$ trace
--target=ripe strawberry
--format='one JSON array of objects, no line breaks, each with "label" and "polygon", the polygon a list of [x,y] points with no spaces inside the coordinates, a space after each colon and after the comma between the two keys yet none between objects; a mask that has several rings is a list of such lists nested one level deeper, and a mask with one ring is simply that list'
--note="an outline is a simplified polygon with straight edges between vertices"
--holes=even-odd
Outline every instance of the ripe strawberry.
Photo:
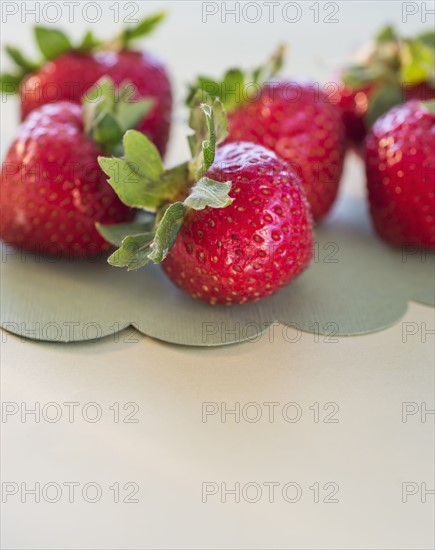
[{"label": "ripe strawberry", "polygon": [[352,87],[341,84],[335,95],[338,104],[341,108],[346,137],[349,145],[355,147],[357,152],[359,147],[366,137],[367,130],[364,118],[367,112],[369,101],[368,97],[372,91],[372,86],[368,85],[353,89]]},{"label": "ripe strawberry", "polygon": [[371,45],[365,47],[357,57],[356,64],[346,69],[341,76],[342,83],[335,98],[342,110],[346,131],[346,135],[350,145],[360,148],[366,136],[368,130],[380,116],[396,105],[412,99],[429,100],[435,97],[435,84],[433,80],[433,69],[435,62],[435,36],[433,32],[426,32],[413,38],[400,38],[392,27],[386,27],[380,31]]},{"label": "ripe strawberry", "polygon": [[[312,222],[308,204],[298,178],[289,165],[263,146],[247,142],[228,143],[218,148],[215,158],[215,145],[225,139],[227,129],[222,106],[217,98],[213,102],[207,97],[208,103],[192,108],[191,127],[197,132],[189,138],[193,160],[164,173],[160,159],[146,138],[135,132],[128,132],[124,139],[125,157],[121,159],[100,159],[101,166],[110,177],[109,181],[125,203],[157,212],[155,226],[133,227],[131,234],[124,228],[98,226],[103,236],[121,248],[108,259],[110,264],[135,269],[144,265],[149,261],[161,262],[164,270],[174,283],[193,297],[210,303],[239,304],[258,300],[275,292],[302,272],[309,264],[312,254]],[[141,160],[133,174],[120,175],[133,163],[133,158]],[[207,126],[200,117],[205,113]]]},{"label": "ripe strawberry", "polygon": [[371,215],[376,230],[381,237],[392,244],[399,245],[407,244],[435,249],[435,100],[424,104],[415,99],[390,110],[376,122],[366,141],[366,169]]},{"label": "ripe strawberry", "polygon": [[169,78],[165,68],[156,58],[149,53],[131,50],[129,45],[133,40],[150,32],[163,17],[163,14],[157,14],[140,22],[137,26],[127,28],[110,43],[105,44],[93,37],[91,33],[86,34],[81,44],[74,48],[66,35],[57,30],[35,27],[36,40],[43,55],[43,62],[37,63],[28,60],[15,48],[7,47],[6,50],[20,68],[19,73],[14,75],[4,74],[0,77],[2,90],[8,93],[20,92],[22,120],[26,118],[30,112],[43,104],[66,100],[79,104],[84,94],[103,76],[109,76],[117,86],[128,80],[131,84],[130,101],[146,97],[154,99],[155,104],[149,115],[138,123],[137,129],[148,135],[163,155],[165,151],[169,136],[172,107],[172,93]]},{"label": "ripe strawberry", "polygon": [[122,117],[135,124],[151,106],[148,100],[132,104],[115,103],[113,82],[104,79],[98,83],[98,93],[102,94],[98,101],[91,101],[83,107],[69,102],[62,102],[45,105],[33,111],[19,129],[17,137],[9,149],[2,167],[0,237],[10,244],[47,255],[85,256],[107,250],[108,246],[95,229],[95,221],[110,223],[129,221],[134,212],[119,201],[106,179],[98,164],[98,156],[115,148],[128,126]]},{"label": "ripe strawberry", "polygon": [[206,176],[216,181],[231,180],[234,202],[224,209],[190,210],[186,216],[176,241],[168,256],[163,263],[163,268],[170,278],[183,290],[195,298],[211,303],[240,304],[258,299],[271,294],[299,275],[310,263],[312,251],[312,238],[311,221],[306,201],[295,173],[272,152],[261,146],[247,142],[236,142],[224,145],[217,150],[214,164],[209,169]]},{"label": "ripe strawberry", "polygon": [[[220,96],[228,111],[229,131],[227,142],[248,141],[262,145],[272,150],[291,165],[301,179],[314,219],[319,220],[328,213],[336,197],[343,166],[344,150],[344,131],[340,111],[314,83],[303,81],[279,81],[260,84],[268,76],[275,74],[282,64],[280,51],[267,68],[254,71],[250,83],[240,70],[229,70],[220,84],[206,77],[199,77],[197,81],[191,88],[191,93],[197,89],[201,89],[215,97]],[[255,97],[250,95],[250,91],[256,92]]]}]

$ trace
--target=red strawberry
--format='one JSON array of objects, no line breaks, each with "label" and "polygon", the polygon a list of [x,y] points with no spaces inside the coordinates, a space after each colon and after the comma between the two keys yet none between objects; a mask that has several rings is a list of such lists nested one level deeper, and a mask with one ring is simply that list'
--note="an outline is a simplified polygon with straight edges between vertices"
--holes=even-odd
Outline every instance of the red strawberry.
[{"label": "red strawberry", "polygon": [[309,264],[312,254],[312,225],[306,200],[300,188],[300,183],[294,172],[272,152],[261,146],[246,142],[235,142],[218,148],[214,163],[205,176],[220,182],[231,181],[234,203],[223,209],[206,208],[200,211],[191,210],[186,216],[177,239],[163,265],[165,272],[180,288],[195,298],[211,303],[240,304],[270,295],[300,274]]},{"label": "red strawberry", "polygon": [[413,100],[390,110],[376,122],[366,141],[366,170],[371,214],[376,231],[385,240],[396,245],[413,245],[421,247],[435,248],[435,101],[424,103]]},{"label": "red strawberry", "polygon": [[[222,82],[216,82],[206,77],[200,77],[190,90],[201,89],[210,94],[221,98],[228,110],[229,130],[227,142],[248,141],[262,145],[272,150],[280,157],[286,160],[295,169],[301,180],[315,220],[319,220],[326,215],[335,200],[342,171],[344,152],[344,130],[341,119],[340,111],[314,83],[302,81],[283,81],[258,84],[267,76],[273,75],[283,62],[279,54],[272,59],[271,70],[255,70],[249,83],[242,72],[234,69],[227,72]],[[257,95],[249,96],[250,90]]]},{"label": "red strawberry", "polygon": [[[2,169],[1,194],[1,216],[0,237],[10,244],[47,255],[87,256],[109,248],[95,228],[95,221],[110,223],[129,221],[134,212],[119,201],[106,179],[98,164],[98,156],[114,149],[126,128],[114,105],[110,103],[110,93],[113,101],[113,83],[108,80],[97,83],[104,94],[99,102],[93,101],[83,107],[69,102],[62,102],[45,105],[33,111],[18,130],[18,135],[6,156]],[[142,102],[128,105],[134,111],[135,121],[142,117],[149,104]],[[121,113],[126,113],[125,105]]]},{"label": "red strawberry", "polygon": [[369,101],[369,95],[373,88],[369,85],[359,87],[361,88],[354,89],[349,86],[341,85],[335,97],[342,111],[342,115],[345,128],[346,137],[350,145],[356,146],[360,146],[366,137],[367,130],[364,118],[367,112]]},{"label": "red strawberry", "polygon": [[[289,165],[263,146],[247,142],[236,142],[223,145],[218,150],[215,158],[215,145],[225,139],[227,129],[222,105],[217,98],[213,102],[207,97],[207,103],[193,109],[190,123],[196,133],[188,138],[194,160],[164,172],[160,159],[147,139],[136,132],[128,132],[124,139],[125,156],[121,159],[100,159],[101,165],[109,176],[111,184],[125,203],[157,212],[154,226],[132,227],[129,233],[124,226],[120,232],[117,227],[98,226],[101,232],[111,243],[121,246],[109,259],[110,264],[134,269],[141,267],[149,261],[162,262],[163,269],[176,285],[193,297],[210,303],[241,304],[270,295],[300,274],[309,264],[312,254],[312,222],[308,204],[298,178]],[[134,158],[139,161],[133,174],[122,175],[133,162]],[[205,114],[207,125],[201,115]]]},{"label": "red strawberry", "polygon": [[411,99],[429,100],[435,97],[435,84],[433,80],[433,69],[435,61],[435,37],[433,32],[426,32],[415,37],[405,39],[398,36],[392,27],[386,27],[379,32],[375,39],[374,43],[365,48],[359,55],[356,64],[345,70],[341,76],[343,82],[335,98],[343,112],[343,118],[346,128],[346,135],[350,144],[360,149],[369,128],[376,120],[394,106]]},{"label": "red strawberry", "polygon": [[[247,103],[230,112],[228,116],[230,131],[227,141],[231,142],[244,140],[260,144],[274,151],[280,157],[288,162],[296,172],[302,182],[314,219],[319,220],[328,213],[336,197],[343,167],[344,147],[344,132],[337,107],[331,103],[323,92],[316,91],[314,84],[293,81],[265,84],[261,95],[256,101]],[[292,102],[289,97],[298,97]]]},{"label": "red strawberry", "polygon": [[146,97],[155,99],[154,109],[138,124],[138,129],[148,135],[163,155],[165,151],[169,136],[172,102],[172,93],[169,78],[165,68],[156,58],[148,53],[130,50],[130,41],[149,32],[163,18],[161,13],[140,22],[135,28],[128,28],[110,44],[101,43],[88,33],[81,45],[74,49],[67,37],[61,32],[39,27],[35,28],[36,38],[45,59],[40,65],[27,60],[15,49],[8,46],[7,51],[19,65],[22,71],[16,75],[1,75],[2,89],[9,93],[20,90],[22,119],[26,118],[30,112],[43,104],[65,100],[80,104],[83,95],[102,77],[108,75],[118,86],[126,81],[131,81],[130,100]]}]

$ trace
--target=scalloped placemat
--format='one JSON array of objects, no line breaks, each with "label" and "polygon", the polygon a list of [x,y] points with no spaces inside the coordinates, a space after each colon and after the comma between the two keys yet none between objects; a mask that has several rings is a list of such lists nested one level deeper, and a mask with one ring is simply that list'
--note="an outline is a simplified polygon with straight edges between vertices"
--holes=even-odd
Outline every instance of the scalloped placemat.
[{"label": "scalloped placemat", "polygon": [[410,248],[394,249],[383,243],[373,234],[368,216],[366,201],[342,197],[328,221],[316,228],[316,240],[313,263],[301,277],[273,296],[255,303],[238,306],[211,306],[192,299],[177,289],[163,273],[160,267],[152,265],[133,273],[109,266],[103,259],[95,263],[63,260],[51,261],[2,246],[1,325],[5,330],[31,339],[58,342],[93,340],[115,333],[131,325],[144,334],[167,342],[195,346],[212,346],[228,344],[256,338],[274,323],[289,325],[300,330],[333,336],[363,334],[381,330],[394,324],[405,314],[410,299],[434,306],[434,254]]}]

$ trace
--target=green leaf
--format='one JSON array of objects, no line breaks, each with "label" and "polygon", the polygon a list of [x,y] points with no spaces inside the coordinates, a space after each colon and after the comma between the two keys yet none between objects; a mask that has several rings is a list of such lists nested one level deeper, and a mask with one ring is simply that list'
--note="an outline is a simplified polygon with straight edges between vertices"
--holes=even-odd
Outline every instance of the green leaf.
[{"label": "green leaf", "polygon": [[425,108],[433,114],[435,115],[435,99],[431,100],[422,102]]},{"label": "green leaf", "polygon": [[110,113],[105,113],[96,121],[98,121],[91,133],[93,139],[107,150],[113,148],[122,140],[123,130],[114,114]]},{"label": "green leaf", "polygon": [[39,48],[45,59],[50,60],[55,58],[64,53],[73,49],[73,47],[69,39],[66,34],[56,29],[49,28],[38,26],[34,26],[35,38]]},{"label": "green leaf", "polygon": [[394,28],[390,25],[388,25],[381,29],[377,34],[375,38],[376,42],[380,43],[385,42],[397,41],[398,40],[398,36]]},{"label": "green leaf", "polygon": [[254,83],[262,84],[266,82],[270,79],[277,75],[283,66],[286,49],[285,44],[280,44],[277,49],[265,64],[259,67],[253,71],[252,76]]},{"label": "green leaf", "polygon": [[176,186],[173,180],[164,178],[164,170],[161,158],[156,148],[146,136],[139,132],[130,129],[125,135],[123,140],[124,150],[124,158],[111,158],[99,157],[98,161],[102,169],[109,177],[108,181],[124,204],[133,207],[141,208],[154,212],[166,201],[170,200],[176,193]]},{"label": "green leaf", "polygon": [[143,19],[133,26],[129,27],[123,31],[122,35],[122,39],[124,47],[127,47],[131,41],[149,34],[164,20],[166,16],[166,12],[162,11],[147,17]]},{"label": "green leaf", "polygon": [[[172,247],[175,241],[183,222],[186,211],[186,207],[180,202],[175,202],[166,209],[157,229],[141,233],[128,235],[123,238],[120,248],[109,257],[108,262],[112,265],[118,267],[126,267],[130,270],[134,270],[145,266],[150,260],[155,263],[159,263],[164,260]],[[104,228],[102,233],[101,226],[97,228],[105,238],[110,237],[113,243],[122,236],[122,230],[118,233],[116,229],[112,233]],[[136,231],[138,224],[124,224],[126,230],[128,225],[133,225],[133,231]]]},{"label": "green leaf", "polygon": [[108,263],[116,267],[127,267],[129,271],[138,269],[146,265],[150,260],[149,256],[151,252],[151,246],[155,236],[154,232],[149,232],[140,234],[127,236],[123,240],[120,248],[113,253],[108,259]]},{"label": "green leaf", "polygon": [[401,72],[401,81],[404,83],[418,83],[430,80],[433,76],[435,61],[435,50],[431,47],[423,43],[416,40],[407,40],[403,45],[401,53],[401,59],[402,63]]},{"label": "green leaf", "polygon": [[155,100],[152,98],[142,98],[142,99],[129,102],[125,101],[120,101],[118,108],[118,120],[124,133],[125,132],[130,129],[134,129],[145,117],[155,105]]},{"label": "green leaf", "polygon": [[[228,133],[228,123],[224,107],[219,98],[213,99],[209,97],[204,97],[204,92],[198,91],[194,98],[189,121],[189,126],[195,133],[188,137],[188,141],[193,159],[190,164],[190,168],[193,175],[194,180],[199,179],[208,169],[214,161],[215,151],[216,146],[224,140]],[[202,98],[207,101],[202,103]]]},{"label": "green leaf", "polygon": [[92,107],[96,110],[100,111],[105,110],[112,112],[114,109],[116,101],[116,87],[113,81],[108,77],[104,76],[95,83],[87,92],[84,97],[85,108],[88,109]]},{"label": "green leaf", "polygon": [[146,209],[150,211],[156,211],[162,202],[158,188],[158,182],[153,182],[148,180],[137,172],[136,166],[128,162],[124,159],[114,158],[99,157],[98,161],[102,169],[109,177],[108,182],[113,188],[122,202],[128,206]]},{"label": "green leaf", "polygon": [[77,49],[84,52],[88,52],[92,50],[98,46],[101,45],[101,41],[95,37],[92,31],[87,31],[84,36],[82,40],[78,46]]},{"label": "green leaf", "polygon": [[[199,76],[194,84],[190,85],[188,95],[185,103],[190,107],[195,100],[197,103],[206,102],[208,98],[214,99],[219,98],[228,110],[229,109],[241,103],[243,99],[243,89],[245,81],[245,75],[240,69],[234,68],[226,72],[221,83],[207,76]],[[201,90],[203,94],[199,94]]]},{"label": "green leaf", "polygon": [[109,151],[121,141],[123,134],[123,129],[116,118],[115,107],[115,96],[116,92],[114,83],[110,78],[103,77],[90,89],[84,97],[83,108],[85,127],[85,131],[99,144],[105,149]]},{"label": "green leaf", "polygon": [[353,66],[355,67],[350,67],[342,74],[341,79],[344,84],[353,88],[357,88],[361,87],[366,84],[377,81],[381,75],[373,72],[373,68],[369,67],[357,66]]},{"label": "green leaf", "polygon": [[95,224],[98,231],[104,239],[113,245],[120,246],[125,238],[129,236],[133,236],[151,232],[154,225],[154,215],[149,222],[136,222],[107,225],[97,223]]},{"label": "green leaf", "polygon": [[[187,137],[192,157],[194,158],[202,152],[203,146],[203,142],[209,137],[210,133],[209,124],[212,122],[206,118],[202,105],[206,105],[202,101],[203,99],[207,99],[202,92],[198,90],[192,103],[189,120],[189,126],[195,133]],[[213,134],[214,132],[214,124],[213,126]]]},{"label": "green leaf", "polygon": [[420,42],[433,49],[435,49],[435,32],[433,31],[426,31],[416,36],[416,41]]},{"label": "green leaf", "polygon": [[5,46],[5,50],[9,56],[16,64],[19,67],[26,73],[31,72],[35,70],[39,67],[39,63],[34,62],[30,60],[21,53],[17,48],[10,46]]},{"label": "green leaf", "polygon": [[229,129],[227,115],[223,104],[218,97],[212,102],[212,113],[214,121],[215,132],[216,138],[216,145],[221,144],[225,140],[228,135]]},{"label": "green leaf", "polygon": [[244,91],[245,77],[244,73],[239,69],[231,69],[225,74],[221,88],[222,88],[220,97],[221,101],[225,104],[226,108],[230,109],[240,104],[244,100],[243,95]]},{"label": "green leaf", "polygon": [[186,208],[182,202],[175,202],[168,207],[157,229],[152,247],[152,253],[147,257],[155,263],[158,263],[164,260],[172,247],[175,241],[184,219],[186,212]]},{"label": "green leaf", "polygon": [[377,119],[388,111],[393,107],[403,102],[402,90],[401,90],[400,86],[391,85],[389,86],[385,86],[378,89],[371,95],[366,117],[366,121],[370,127],[374,124]]},{"label": "green leaf", "polygon": [[152,181],[158,181],[164,172],[164,168],[162,160],[158,151],[154,144],[143,134],[134,130],[129,130],[125,135],[123,141],[124,144],[125,160],[133,166],[135,166],[135,171],[141,176]]},{"label": "green leaf", "polygon": [[85,127],[86,132],[109,153],[113,152],[116,146],[120,143],[125,132],[138,124],[154,105],[154,101],[148,98],[129,102],[131,86],[128,82],[123,83],[118,91],[112,79],[103,76],[85,95],[83,104]]},{"label": "green leaf", "polygon": [[201,104],[200,108],[203,112],[205,116],[206,126],[208,130],[208,138],[202,141],[201,145],[202,153],[202,168],[201,166],[202,173],[205,173],[209,167],[210,167],[214,160],[216,144],[216,137],[214,121],[213,112],[211,105]]},{"label": "green leaf", "polygon": [[4,73],[0,75],[0,92],[8,94],[14,94],[18,93],[20,84],[24,75],[20,74]]},{"label": "green leaf", "polygon": [[185,206],[198,210],[202,210],[207,207],[218,208],[224,208],[230,205],[235,200],[228,195],[231,189],[232,181],[220,182],[203,177],[193,186],[189,195],[184,202]]},{"label": "green leaf", "polygon": [[[249,80],[245,72],[237,68],[232,68],[226,72],[221,81],[205,76],[199,76],[193,84],[189,85],[189,89],[186,102],[190,106],[199,90],[205,92],[204,96],[209,96],[213,99],[219,97],[225,107],[229,111],[249,99],[245,93],[245,85]],[[262,85],[279,72],[283,65],[285,50],[285,46],[281,44],[267,62],[253,71],[251,83]],[[250,88],[252,94],[256,93],[255,87]]]},{"label": "green leaf", "polygon": [[210,96],[212,98],[220,97],[222,101],[222,83],[220,83],[207,76],[198,76],[196,81],[193,84],[189,85],[189,89],[187,97],[185,101],[186,105],[190,107],[195,96],[199,90],[205,91],[204,97]]}]

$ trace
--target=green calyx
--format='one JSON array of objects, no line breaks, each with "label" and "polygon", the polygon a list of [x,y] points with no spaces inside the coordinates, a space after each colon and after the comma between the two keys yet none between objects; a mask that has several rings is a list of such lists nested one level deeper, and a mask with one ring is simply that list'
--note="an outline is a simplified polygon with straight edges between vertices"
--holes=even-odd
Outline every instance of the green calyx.
[{"label": "green calyx", "polygon": [[226,72],[221,80],[216,80],[207,76],[198,76],[197,80],[189,86],[189,91],[186,100],[186,104],[190,105],[198,90],[202,91],[207,95],[213,98],[219,97],[224,105],[227,112],[247,101],[254,95],[258,94],[258,88],[270,79],[277,75],[282,68],[285,54],[285,46],[281,44],[266,63],[250,72],[245,72],[237,68],[230,69]]},{"label": "green calyx", "polygon": [[343,82],[355,88],[374,83],[399,85],[406,84],[418,84],[423,82],[434,84],[435,40],[435,32],[430,31],[410,38],[400,37],[391,26],[387,26],[378,33],[371,47],[367,49],[358,63],[347,68],[342,75]]},{"label": "green calyx", "polygon": [[433,100],[430,100],[422,102],[422,104],[426,110],[427,109],[431,114],[435,115],[435,99],[431,99]]},{"label": "green calyx", "polygon": [[189,210],[201,210],[207,207],[216,208],[224,208],[234,201],[230,196],[231,182],[217,182],[204,175],[214,161],[216,146],[224,140],[228,132],[224,108],[219,99],[205,98],[204,102],[200,101],[201,92],[194,99],[190,120],[190,125],[195,134],[188,137],[193,159],[166,171],[156,148],[147,137],[136,131],[131,130],[126,133],[123,140],[124,153],[121,158],[99,158],[100,166],[109,177],[108,181],[124,204],[147,212],[149,219],[143,223],[107,225],[96,224],[97,229],[106,240],[119,248],[107,259],[111,265],[132,270],[145,266],[149,262],[159,263],[165,259],[176,239],[185,217]]},{"label": "green calyx", "polygon": [[424,83],[435,88],[434,72],[435,60],[435,33],[431,31],[409,38],[400,37],[392,26],[388,26],[379,31],[373,43],[360,61],[356,64],[347,68],[342,75],[342,79],[345,84],[355,89],[371,86],[375,91],[370,95],[366,121],[369,127],[378,118],[394,106],[403,102],[404,87]]},{"label": "green calyx", "polygon": [[369,101],[367,112],[365,114],[365,121],[367,126],[371,128],[378,118],[395,106],[403,103],[403,93],[401,87],[393,84],[386,84],[385,86],[377,88],[371,95]]},{"label": "green calyx", "polygon": [[40,53],[40,58],[36,61],[30,60],[16,48],[11,46],[6,46],[5,50],[15,66],[14,72],[0,74],[0,91],[9,94],[14,94],[18,92],[20,84],[26,76],[42,67],[46,62],[54,59],[61,55],[72,51],[86,53],[109,49],[119,51],[129,48],[133,41],[152,32],[157,25],[165,18],[165,12],[159,12],[141,20],[136,24],[125,28],[118,36],[107,42],[98,39],[91,31],[87,31],[81,40],[74,45],[68,36],[62,31],[50,27],[34,26],[35,41]]},{"label": "green calyx", "polygon": [[136,100],[131,99],[132,83],[126,82],[117,87],[109,77],[103,77],[87,92],[83,99],[83,114],[85,130],[102,148],[107,154],[111,154],[120,148],[123,137],[126,131],[137,126],[154,105],[154,100],[150,98],[144,98]]}]

